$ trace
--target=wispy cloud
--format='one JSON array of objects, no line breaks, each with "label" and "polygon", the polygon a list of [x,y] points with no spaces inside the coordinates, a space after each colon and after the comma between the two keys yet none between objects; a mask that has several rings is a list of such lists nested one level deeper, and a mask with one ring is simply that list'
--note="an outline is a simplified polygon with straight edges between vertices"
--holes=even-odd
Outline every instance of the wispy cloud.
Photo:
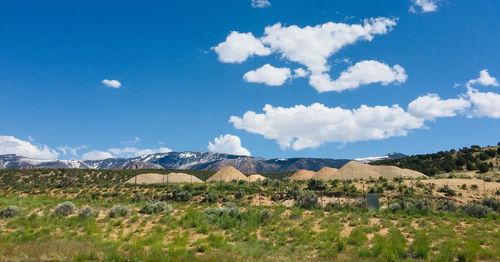
[{"label": "wispy cloud", "polygon": [[437,11],[438,7],[437,0],[412,0],[412,4],[409,9],[409,12],[414,13],[426,13],[433,12]]},{"label": "wispy cloud", "polygon": [[271,6],[271,4],[269,0],[251,0],[251,6],[254,8],[266,8]]},{"label": "wispy cloud", "polygon": [[110,88],[117,89],[121,88],[122,85],[120,81],[116,80],[109,79],[105,79],[100,82],[105,86]]}]

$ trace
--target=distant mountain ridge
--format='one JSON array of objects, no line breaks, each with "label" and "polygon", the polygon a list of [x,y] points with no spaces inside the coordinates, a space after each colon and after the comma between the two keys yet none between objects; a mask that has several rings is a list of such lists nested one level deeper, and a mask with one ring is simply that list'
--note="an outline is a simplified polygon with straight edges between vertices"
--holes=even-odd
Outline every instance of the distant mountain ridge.
[{"label": "distant mountain ridge", "polygon": [[113,158],[101,160],[41,160],[24,157],[11,154],[5,155],[0,155],[0,169],[63,169],[67,168],[82,169],[176,169],[199,170],[217,170],[226,166],[232,166],[243,172],[248,174],[255,173],[268,173],[293,172],[301,169],[318,170],[323,167],[327,166],[332,167],[340,167],[349,161],[349,159],[304,158],[286,158],[282,159],[278,158],[271,159],[206,152],[188,152],[181,152],[159,153],[145,156],[130,158]]},{"label": "distant mountain ridge", "polygon": [[375,156],[371,157],[357,158],[353,160],[355,160],[362,163],[370,163],[375,161],[386,160],[392,160],[407,157],[407,155],[401,153],[393,152],[383,156]]}]

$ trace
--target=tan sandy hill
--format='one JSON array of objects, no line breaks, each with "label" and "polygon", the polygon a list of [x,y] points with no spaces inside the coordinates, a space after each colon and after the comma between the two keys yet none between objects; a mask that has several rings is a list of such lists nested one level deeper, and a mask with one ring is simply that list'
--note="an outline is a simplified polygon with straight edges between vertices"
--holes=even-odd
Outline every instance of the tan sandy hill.
[{"label": "tan sandy hill", "polygon": [[308,180],[312,178],[315,174],[315,172],[313,171],[302,169],[300,170],[299,170],[290,176],[289,179],[293,181],[304,180]]},{"label": "tan sandy hill", "polygon": [[259,180],[262,181],[266,179],[267,178],[259,174],[253,174],[248,177],[249,182],[255,182]]},{"label": "tan sandy hill", "polygon": [[324,167],[318,171],[312,178],[313,179],[325,181],[330,181],[336,179],[337,174],[339,169],[327,167]]},{"label": "tan sandy hill", "polygon": [[248,181],[248,177],[245,176],[245,175],[235,168],[231,166],[229,166],[221,169],[209,178],[208,177],[207,182],[230,182],[236,180],[241,180]]},{"label": "tan sandy hill", "polygon": [[393,166],[376,166],[365,164],[355,161],[350,161],[337,171],[336,179],[342,179],[346,180],[351,179],[363,179],[384,177],[387,178],[403,177],[404,178],[423,178],[427,176],[419,172],[412,170],[407,169],[403,169]]},{"label": "tan sandy hill", "polygon": [[385,177],[390,178],[400,177],[407,178],[422,178],[427,177],[427,176],[420,172],[408,169],[404,169],[394,166],[373,166],[379,173]]},{"label": "tan sandy hill", "polygon": [[132,184],[156,184],[177,183],[203,183],[203,181],[194,176],[183,173],[170,173],[166,175],[153,173],[144,173],[146,174],[141,174],[130,179],[125,183]]},{"label": "tan sandy hill", "polygon": [[166,183],[204,183],[203,181],[195,176],[184,173],[177,173],[173,172],[168,174],[167,174],[165,178]]}]

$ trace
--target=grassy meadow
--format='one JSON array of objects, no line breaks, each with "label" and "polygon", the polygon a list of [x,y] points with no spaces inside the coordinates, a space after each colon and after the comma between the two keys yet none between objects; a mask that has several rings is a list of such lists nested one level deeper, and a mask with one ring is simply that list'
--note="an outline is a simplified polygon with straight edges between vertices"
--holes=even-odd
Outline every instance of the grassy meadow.
[{"label": "grassy meadow", "polygon": [[[498,192],[481,192],[480,188],[457,189],[414,181],[388,180],[384,179],[361,181],[310,181],[292,182],[276,179],[253,183],[238,182],[191,185],[126,185],[121,182],[132,175],[116,172],[115,183],[98,183],[103,173],[84,174],[81,179],[68,182],[67,173],[57,171],[34,171],[31,178],[21,171],[0,173],[0,261],[49,260],[68,261],[333,261],[500,261],[500,232]],[[368,208],[363,197],[368,193],[379,193],[381,206],[379,210]],[[478,190],[477,201],[461,201],[462,192]]]}]

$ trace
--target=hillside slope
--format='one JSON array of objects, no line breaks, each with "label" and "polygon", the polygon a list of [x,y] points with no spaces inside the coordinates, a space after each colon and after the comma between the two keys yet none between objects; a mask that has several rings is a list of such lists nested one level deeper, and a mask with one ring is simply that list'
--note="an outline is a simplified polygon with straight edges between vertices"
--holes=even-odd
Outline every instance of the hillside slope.
[{"label": "hillside slope", "polygon": [[500,142],[499,145],[482,147],[475,145],[469,147],[465,147],[458,150],[441,151],[436,153],[407,156],[395,159],[387,159],[371,162],[374,165],[391,165],[414,170],[421,172],[429,176],[433,176],[439,174],[458,171],[476,171],[480,173],[485,173],[489,171],[498,171],[500,166]]}]

